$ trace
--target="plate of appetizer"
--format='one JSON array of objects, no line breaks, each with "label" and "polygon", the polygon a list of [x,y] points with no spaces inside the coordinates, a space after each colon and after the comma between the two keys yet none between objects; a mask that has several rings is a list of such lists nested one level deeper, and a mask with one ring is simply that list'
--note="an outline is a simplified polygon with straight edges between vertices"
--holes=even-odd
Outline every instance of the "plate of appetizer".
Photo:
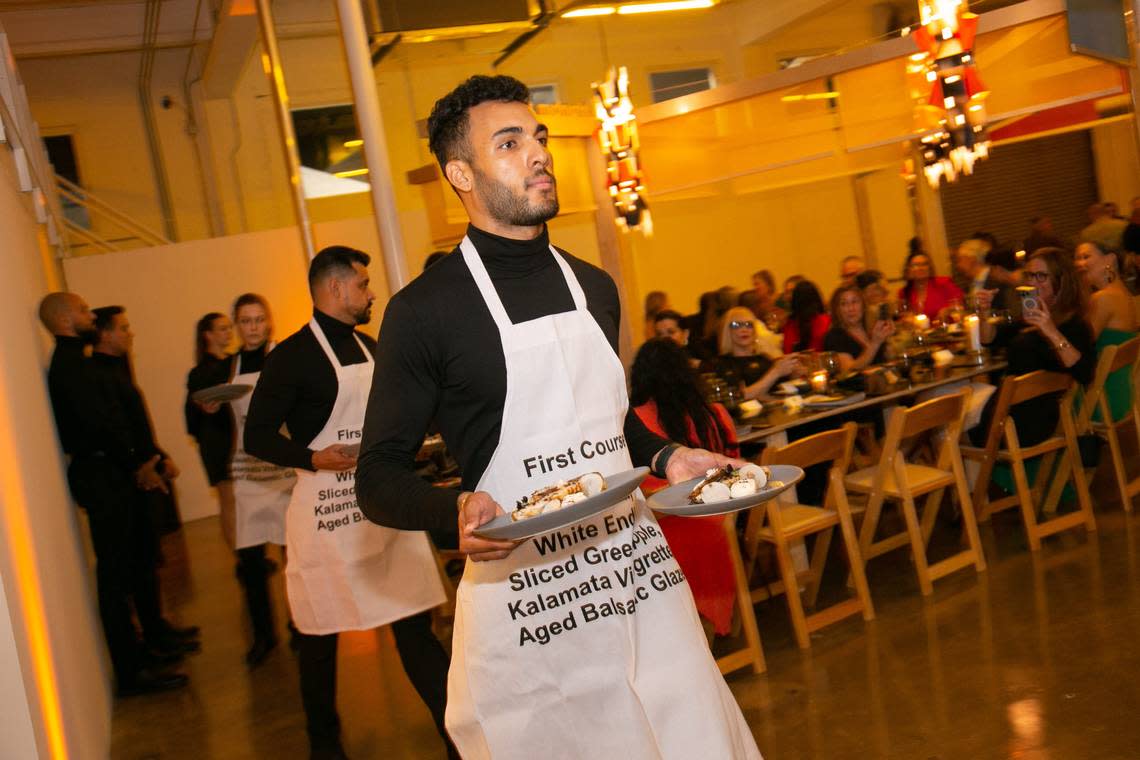
[{"label": "plate of appetizer", "polygon": [[475,534],[484,538],[503,540],[521,540],[566,527],[599,514],[629,497],[649,474],[648,467],[639,467],[632,470],[603,477],[600,473],[590,472],[568,480],[558,482],[520,497],[511,512],[499,516],[475,529]]},{"label": "plate of appetizer", "polygon": [[858,392],[849,394],[840,393],[834,394],[814,394],[803,397],[804,406],[811,408],[829,408],[845,406],[856,403],[865,399],[865,392]]},{"label": "plate of appetizer", "polygon": [[191,399],[200,403],[227,402],[241,398],[253,391],[253,385],[243,384],[225,383],[205,388],[191,394]]},{"label": "plate of appetizer", "polygon": [[705,475],[669,487],[653,494],[648,500],[649,507],[660,514],[683,516],[711,516],[740,511],[765,503],[797,484],[804,476],[803,469],[790,465],[775,465],[765,466],[747,464],[740,467],[729,465],[711,470]]}]

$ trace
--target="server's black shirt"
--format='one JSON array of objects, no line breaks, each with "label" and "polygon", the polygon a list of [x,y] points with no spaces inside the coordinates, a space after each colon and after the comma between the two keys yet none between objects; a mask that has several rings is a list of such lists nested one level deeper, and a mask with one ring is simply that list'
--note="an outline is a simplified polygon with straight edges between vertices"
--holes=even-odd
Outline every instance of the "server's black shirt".
[{"label": "server's black shirt", "polygon": [[228,404],[222,404],[218,411],[212,414],[206,412],[192,400],[191,396],[197,391],[229,382],[232,370],[233,356],[229,355],[223,358],[208,354],[189,373],[187,379],[187,395],[184,410],[187,432],[202,445],[203,431],[211,431],[204,433],[211,441],[216,433],[219,441],[227,430],[232,437],[233,421]]},{"label": "server's black shirt", "polygon": [[116,398],[106,395],[97,380],[90,360],[85,353],[86,342],[79,337],[56,336],[56,345],[49,368],[48,377],[49,393],[62,446],[65,452],[74,457],[102,455],[132,470],[143,464],[139,454],[134,449],[126,416]]},{"label": "server's black shirt", "polygon": [[[455,531],[457,491],[432,487],[413,472],[414,459],[433,418],[461,470],[464,490],[474,490],[497,446],[506,392],[506,365],[499,331],[458,248],[395,295],[389,303],[381,327],[376,371],[366,416],[357,477],[357,497],[361,508],[372,521],[400,529]],[[550,252],[547,231],[531,242],[502,238],[469,226],[468,233],[513,324],[574,309],[573,299],[561,271]],[[621,309],[615,284],[605,272],[562,251],[584,292],[589,310],[616,353]],[[647,430],[632,411],[625,420],[625,434],[634,464],[646,464],[668,442]]]},{"label": "server's black shirt", "polygon": [[166,455],[159,447],[155,439],[148,410],[141,392],[134,382],[133,374],[128,357],[121,357],[95,351],[91,358],[91,367],[98,386],[106,397],[119,405],[125,415],[132,446],[142,464],[156,455]]},{"label": "server's black shirt", "polygon": [[[252,396],[244,434],[244,447],[248,454],[277,465],[312,470],[310,442],[324,427],[336,401],[338,386],[335,371],[310,328],[306,325],[281,343],[265,356],[260,378]],[[359,337],[368,351],[375,352],[375,341],[352,326],[314,309],[314,316],[326,336],[333,351],[343,365],[364,363],[367,359],[353,335]],[[256,365],[248,363],[243,352],[242,371],[252,371]],[[283,423],[289,436],[281,434]]]}]

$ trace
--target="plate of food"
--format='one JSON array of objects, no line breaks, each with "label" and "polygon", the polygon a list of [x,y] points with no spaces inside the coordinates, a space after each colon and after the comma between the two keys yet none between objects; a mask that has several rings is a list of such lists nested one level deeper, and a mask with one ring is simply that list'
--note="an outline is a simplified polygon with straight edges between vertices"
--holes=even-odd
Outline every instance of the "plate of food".
[{"label": "plate of food", "polygon": [[242,398],[253,390],[254,385],[235,383],[226,383],[204,388],[191,394],[191,399],[199,403],[227,402]]},{"label": "plate of food", "polygon": [[558,482],[522,496],[509,514],[501,515],[474,530],[479,537],[501,540],[521,540],[566,527],[599,514],[629,497],[649,474],[647,466],[604,477],[598,472],[589,472],[568,480]]},{"label": "plate of food", "polygon": [[699,477],[671,486],[652,495],[647,502],[650,508],[661,514],[683,516],[711,516],[741,511],[769,501],[798,483],[804,476],[803,469],[790,465],[778,465],[764,466],[749,464],[739,467],[729,465],[711,470],[703,477]]},{"label": "plate of food", "polygon": [[804,397],[803,402],[805,407],[814,408],[829,408],[845,406],[856,403],[865,399],[865,393],[861,392],[849,394],[813,394]]}]

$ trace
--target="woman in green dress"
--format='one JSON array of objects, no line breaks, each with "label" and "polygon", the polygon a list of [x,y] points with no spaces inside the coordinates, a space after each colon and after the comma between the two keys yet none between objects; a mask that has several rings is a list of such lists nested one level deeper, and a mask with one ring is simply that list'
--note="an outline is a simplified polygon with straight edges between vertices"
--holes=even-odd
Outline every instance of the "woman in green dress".
[{"label": "woman in green dress", "polygon": [[[1085,282],[1093,292],[1089,302],[1087,317],[1096,339],[1097,354],[1107,346],[1121,344],[1137,335],[1137,316],[1133,300],[1120,275],[1120,254],[1093,242],[1082,242],[1076,250],[1075,263]],[[1113,421],[1118,421],[1126,415],[1132,403],[1130,368],[1121,368],[1106,379],[1104,389]],[[1092,419],[1099,421],[1101,412],[1097,408]]]}]

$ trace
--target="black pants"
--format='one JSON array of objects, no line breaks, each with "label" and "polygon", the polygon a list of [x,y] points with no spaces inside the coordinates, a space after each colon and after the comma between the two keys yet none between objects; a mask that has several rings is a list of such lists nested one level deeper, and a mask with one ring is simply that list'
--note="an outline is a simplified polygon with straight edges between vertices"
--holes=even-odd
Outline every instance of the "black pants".
[{"label": "black pants", "polygon": [[155,641],[165,633],[165,623],[162,617],[156,565],[160,553],[147,502],[135,485],[133,473],[103,457],[78,457],[69,468],[69,480],[74,498],[86,510],[96,559],[96,582],[100,616],[116,676],[121,681],[130,681],[143,666],[143,648],[132,619],[132,608],[137,615],[145,638]]},{"label": "black pants", "polygon": [[273,617],[267,578],[265,545],[237,549],[238,573],[243,588],[255,640],[268,642],[276,639]]},{"label": "black pants", "polygon": [[[302,696],[311,748],[316,749],[338,746],[341,723],[336,708],[336,661],[338,634],[318,635],[300,634],[299,665]],[[413,686],[430,711],[440,733],[448,747],[449,757],[458,757],[444,729],[447,676],[449,664],[448,656],[431,629],[430,613],[425,612],[392,623],[392,628],[401,662]]]}]

